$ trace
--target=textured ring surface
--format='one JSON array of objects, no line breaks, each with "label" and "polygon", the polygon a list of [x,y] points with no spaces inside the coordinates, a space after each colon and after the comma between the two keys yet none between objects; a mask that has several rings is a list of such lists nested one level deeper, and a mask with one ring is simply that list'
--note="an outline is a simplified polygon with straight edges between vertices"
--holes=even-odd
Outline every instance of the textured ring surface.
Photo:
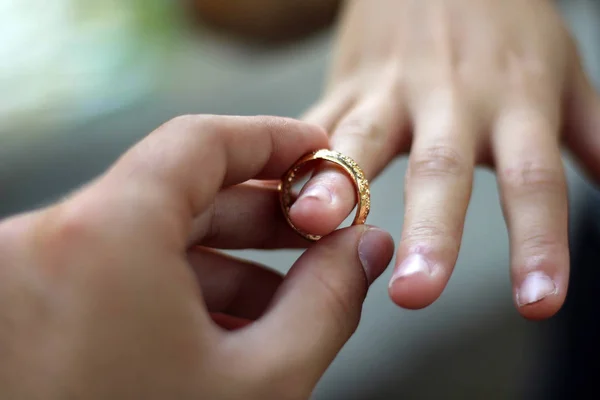
[{"label": "textured ring surface", "polygon": [[306,233],[299,229],[294,225],[289,216],[290,207],[293,203],[293,197],[292,188],[294,181],[301,170],[307,163],[321,160],[333,163],[340,167],[351,179],[355,187],[357,206],[357,212],[351,225],[364,224],[370,211],[370,193],[369,184],[363,172],[356,162],[349,157],[342,154],[336,151],[326,149],[322,149],[317,151],[309,153],[300,158],[283,176],[279,185],[279,194],[280,202],[285,218],[290,226],[298,233],[307,239],[313,241],[319,240],[322,236]]}]

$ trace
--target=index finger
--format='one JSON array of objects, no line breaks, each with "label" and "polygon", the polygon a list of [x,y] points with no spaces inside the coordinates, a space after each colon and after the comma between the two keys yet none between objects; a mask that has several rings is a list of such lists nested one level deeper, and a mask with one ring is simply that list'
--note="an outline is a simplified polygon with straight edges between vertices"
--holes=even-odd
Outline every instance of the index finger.
[{"label": "index finger", "polygon": [[276,117],[256,117],[196,115],[178,117],[161,126],[124,155],[109,174],[116,179],[126,178],[129,186],[133,182],[155,188],[173,202],[173,209],[184,209],[189,216],[199,215],[212,202],[217,192],[222,188],[254,178],[261,179],[277,179],[300,157],[307,152],[328,146],[327,134],[319,127],[292,119]]}]

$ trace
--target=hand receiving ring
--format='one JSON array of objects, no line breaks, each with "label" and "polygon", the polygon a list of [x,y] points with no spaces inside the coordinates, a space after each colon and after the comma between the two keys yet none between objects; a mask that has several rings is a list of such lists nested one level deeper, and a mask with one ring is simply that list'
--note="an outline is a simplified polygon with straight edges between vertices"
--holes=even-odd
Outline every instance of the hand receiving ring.
[{"label": "hand receiving ring", "polygon": [[320,239],[321,235],[315,235],[304,232],[295,226],[291,220],[289,214],[290,208],[293,202],[294,198],[292,191],[292,186],[299,173],[309,162],[322,160],[334,163],[342,169],[352,180],[355,187],[357,203],[357,212],[351,225],[364,224],[370,211],[370,194],[369,183],[361,169],[354,160],[336,151],[326,149],[322,149],[317,151],[307,154],[300,158],[284,175],[279,186],[279,193],[280,203],[285,217],[289,225],[299,234],[305,238],[312,241],[316,241]]}]

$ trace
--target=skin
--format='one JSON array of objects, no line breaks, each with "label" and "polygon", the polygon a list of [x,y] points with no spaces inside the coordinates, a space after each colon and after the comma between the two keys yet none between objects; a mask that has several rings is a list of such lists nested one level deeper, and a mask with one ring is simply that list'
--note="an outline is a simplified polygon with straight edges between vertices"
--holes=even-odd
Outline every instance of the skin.
[{"label": "skin", "polygon": [[340,230],[312,246],[296,261],[285,278],[261,265],[224,255],[220,249],[263,248],[300,248],[308,244],[283,221],[273,183],[301,154],[328,145],[323,129],[294,120],[265,117],[184,116],[166,123],[125,153],[107,172],[60,202],[0,221],[0,397],[8,399],[233,399],[308,399],[319,378],[357,327],[368,286],[381,274],[393,256],[394,245],[390,235],[374,227],[361,226]]},{"label": "skin", "polygon": [[[575,44],[554,5],[550,0],[376,0],[348,1],[342,17],[328,84],[321,100],[305,114],[304,120],[320,125],[329,132],[331,147],[354,158],[372,180],[395,158],[404,153],[410,153],[406,176],[404,221],[394,273],[388,290],[392,300],[401,307],[416,309],[428,306],[441,295],[454,269],[461,243],[465,217],[470,198],[475,166],[487,166],[496,170],[501,201],[510,238],[512,293],[517,310],[528,319],[542,319],[554,315],[565,301],[569,275],[567,187],[560,152],[561,144],[566,144],[594,179],[600,177],[600,101],[582,67]],[[351,181],[332,167],[322,166],[306,186],[290,213],[295,225],[314,234],[326,234],[337,228],[355,205]]]}]

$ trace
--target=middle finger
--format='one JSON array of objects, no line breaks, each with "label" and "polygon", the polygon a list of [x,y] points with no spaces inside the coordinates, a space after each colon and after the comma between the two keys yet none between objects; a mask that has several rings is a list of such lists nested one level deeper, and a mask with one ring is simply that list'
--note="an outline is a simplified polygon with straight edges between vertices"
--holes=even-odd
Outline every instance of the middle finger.
[{"label": "middle finger", "polygon": [[390,296],[395,303],[406,308],[415,309],[424,307],[432,303],[442,293],[457,260],[467,208],[471,193],[475,159],[477,121],[471,116],[475,114],[466,103],[452,95],[443,94],[428,99],[416,109],[415,132],[406,176],[405,191],[406,206],[403,233],[398,251],[397,264],[389,286]]}]

